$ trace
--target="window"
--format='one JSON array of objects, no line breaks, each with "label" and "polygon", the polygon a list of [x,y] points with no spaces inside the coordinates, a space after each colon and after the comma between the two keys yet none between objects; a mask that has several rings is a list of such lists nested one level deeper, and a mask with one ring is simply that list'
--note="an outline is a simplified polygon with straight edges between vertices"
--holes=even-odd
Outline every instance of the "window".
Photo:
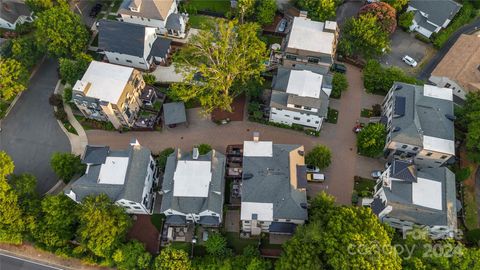
[{"label": "window", "polygon": [[139,64],[146,64],[143,62],[139,62]]},{"label": "window", "polygon": [[286,59],[292,60],[296,60],[298,58],[294,55],[287,54],[286,57]]},{"label": "window", "polygon": [[408,147],[407,145],[402,145],[403,150],[404,149]]},{"label": "window", "polygon": [[311,108],[306,106],[304,106],[303,109],[307,110],[311,110]]},{"label": "window", "polygon": [[130,18],[133,18],[132,14],[131,16],[130,14]]},{"label": "window", "polygon": [[132,63],[132,61],[130,60],[126,60],[127,63]]},{"label": "window", "polygon": [[212,216],[216,216],[216,214],[215,213],[211,213]]},{"label": "window", "polygon": [[292,221],[289,219],[284,220],[287,222],[288,222]]},{"label": "window", "polygon": [[277,113],[272,111],[271,114],[275,114]]},{"label": "window", "polygon": [[306,122],[310,122],[312,120],[308,119],[307,118]]},{"label": "window", "polygon": [[134,206],[135,209],[140,209],[142,208],[138,206]]},{"label": "window", "polygon": [[260,224],[264,224],[264,222],[262,221],[257,222]]},{"label": "window", "polygon": [[149,17],[147,20],[150,21]]},{"label": "window", "polygon": [[446,159],[447,157],[447,155],[443,155],[442,154],[441,159]]},{"label": "window", "polygon": [[429,152],[425,155],[428,156],[432,156],[432,154],[433,153]]},{"label": "window", "polygon": [[128,202],[132,205],[135,205],[137,203],[133,202]]},{"label": "window", "polygon": [[152,44],[150,43],[149,42],[149,47],[152,48]]},{"label": "window", "polygon": [[442,163],[438,161],[434,161],[436,162],[435,163],[440,164]]},{"label": "window", "polygon": [[445,86],[447,88],[448,88],[452,85],[450,83],[446,83]]},{"label": "window", "polygon": [[275,108],[276,110],[280,111],[284,110],[280,108]]},{"label": "window", "polygon": [[299,117],[295,117],[292,119],[296,120],[300,120],[300,118]]},{"label": "window", "polygon": [[275,222],[278,222],[278,219],[274,219]]},{"label": "window", "polygon": [[283,115],[286,117],[291,117],[288,115]]},{"label": "window", "polygon": [[302,108],[302,106],[298,105],[294,105],[295,108]]},{"label": "window", "polygon": [[315,124],[319,124],[319,121],[315,121]]},{"label": "window", "polygon": [[249,224],[251,222],[249,221],[244,221],[245,224]]},{"label": "window", "polygon": [[319,59],[314,57],[308,57],[308,63],[313,63],[317,64],[319,61]]},{"label": "window", "polygon": [[423,160],[423,158],[417,158],[417,160]]},{"label": "window", "polygon": [[123,208],[130,209],[130,207],[125,205],[126,206],[122,206],[125,207]]},{"label": "window", "polygon": [[118,57],[114,58],[118,61],[119,61],[119,58]]},{"label": "window", "polygon": [[418,147],[413,147],[412,149],[413,151],[417,151],[418,149]]}]

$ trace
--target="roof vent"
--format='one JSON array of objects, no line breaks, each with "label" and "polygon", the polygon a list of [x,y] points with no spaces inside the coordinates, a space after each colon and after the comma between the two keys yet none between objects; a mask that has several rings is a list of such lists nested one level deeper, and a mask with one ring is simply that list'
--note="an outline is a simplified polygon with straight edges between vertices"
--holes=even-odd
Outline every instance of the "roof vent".
[{"label": "roof vent", "polygon": [[300,207],[304,209],[307,209],[307,203],[300,203]]},{"label": "roof vent", "polygon": [[253,174],[249,173],[244,173],[243,176],[243,180],[247,180],[253,178]]},{"label": "roof vent", "polygon": [[259,132],[253,132],[253,141],[255,142],[259,142],[259,138],[260,134]]},{"label": "roof vent", "polygon": [[305,151],[299,150],[298,149],[298,153],[300,156],[304,156],[305,153],[303,152]]},{"label": "roof vent", "polygon": [[448,120],[455,121],[456,119],[457,118],[453,115],[449,114],[445,114],[445,116]]},{"label": "roof vent", "polygon": [[404,87],[402,85],[396,85],[395,90],[400,90]]},{"label": "roof vent", "polygon": [[196,147],[193,148],[192,158],[195,160],[197,160],[199,156],[199,149]]}]

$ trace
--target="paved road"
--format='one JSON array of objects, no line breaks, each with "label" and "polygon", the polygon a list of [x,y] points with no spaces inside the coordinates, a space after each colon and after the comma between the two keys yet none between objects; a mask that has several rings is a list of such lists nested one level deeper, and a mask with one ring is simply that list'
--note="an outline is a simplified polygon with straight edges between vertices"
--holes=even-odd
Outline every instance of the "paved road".
[{"label": "paved road", "polygon": [[45,265],[15,257],[9,255],[1,254],[0,255],[0,270],[61,270],[61,268],[54,267]]},{"label": "paved road", "polygon": [[56,72],[57,65],[55,61],[47,58],[40,67],[34,77],[31,79],[29,88],[24,92],[8,116],[2,122],[2,132],[0,132],[0,150],[6,151],[12,158],[15,164],[15,173],[22,173],[29,172],[36,176],[38,182],[37,191],[42,193],[46,192],[55,185],[57,179],[49,164],[52,153],[56,151],[67,152],[71,151],[70,144],[66,136],[59,126],[53,114],[53,107],[49,105],[48,100],[55,87],[58,80],[57,70]]},{"label": "paved road", "polygon": [[461,34],[467,34],[472,32],[480,28],[480,18],[470,24],[462,27],[454,33],[444,45],[418,75],[418,79],[423,80],[428,80],[432,72],[445,55],[454,44]]}]

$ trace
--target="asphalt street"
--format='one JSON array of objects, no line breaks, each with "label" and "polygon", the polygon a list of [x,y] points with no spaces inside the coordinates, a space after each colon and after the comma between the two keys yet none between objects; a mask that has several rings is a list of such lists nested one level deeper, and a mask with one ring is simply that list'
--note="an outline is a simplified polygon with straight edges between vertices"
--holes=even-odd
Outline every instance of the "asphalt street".
[{"label": "asphalt street", "polygon": [[20,98],[13,108],[10,113],[1,123],[0,142],[0,150],[6,151],[12,158],[15,164],[15,169],[14,173],[30,173],[37,177],[37,191],[43,194],[55,185],[58,180],[50,166],[50,158],[53,153],[57,151],[62,152],[70,152],[71,148],[68,139],[59,126],[54,116],[53,108],[48,101],[49,97],[53,92],[58,81],[57,66],[56,61],[51,59],[46,59],[41,65],[35,75],[31,80],[28,89],[23,92]]},{"label": "asphalt street", "polygon": [[62,270],[62,268],[59,268],[46,265],[26,260],[17,257],[11,256],[10,255],[0,254],[0,270]]}]

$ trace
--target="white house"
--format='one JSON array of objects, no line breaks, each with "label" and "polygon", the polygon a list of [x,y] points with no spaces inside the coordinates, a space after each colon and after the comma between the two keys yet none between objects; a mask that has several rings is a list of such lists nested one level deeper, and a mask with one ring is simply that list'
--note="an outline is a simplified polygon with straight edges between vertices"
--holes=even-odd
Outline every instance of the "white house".
[{"label": "white house", "polygon": [[157,36],[155,28],[134,24],[109,20],[100,20],[98,28],[99,32],[98,45],[98,49],[104,53],[110,63],[133,67],[138,69],[149,70],[153,64],[165,64],[167,60],[170,49],[171,40]]},{"label": "white house", "polygon": [[243,169],[241,189],[241,213],[242,231],[256,236],[263,232],[275,234],[293,234],[297,226],[305,223],[308,218],[306,188],[307,184],[304,157],[304,146],[298,145],[274,144],[270,141],[260,141],[258,133],[255,133],[253,141],[245,141],[243,147]]},{"label": "white house", "polygon": [[156,195],[153,189],[158,185],[158,172],[155,161],[152,156],[150,150],[141,146],[137,140],[133,139],[130,144],[129,148],[125,150],[112,150],[107,146],[94,146],[88,145],[85,150],[82,161],[87,167],[84,175],[74,181],[71,185],[64,190],[65,194],[77,203],[81,203],[84,198],[90,195],[106,194],[116,204],[124,208],[127,213],[134,214],[152,214],[155,203]]},{"label": "white house", "polygon": [[15,30],[16,26],[23,23],[28,22],[33,22],[33,12],[29,9],[24,0],[0,0],[0,28],[3,28],[11,30]]},{"label": "white house", "polygon": [[441,29],[446,28],[453,18],[458,12],[462,6],[462,5],[452,0],[438,0],[434,1],[426,0],[410,0],[407,11],[412,11],[415,13],[413,23],[410,27],[410,31],[415,31],[429,38],[434,33],[438,33]]},{"label": "white house", "polygon": [[158,34],[167,34],[175,37],[182,38],[186,37],[186,23],[188,19],[187,15],[178,13],[177,2],[174,0],[124,0],[119,9],[118,12],[121,21],[142,25],[155,28]]},{"label": "white house", "polygon": [[204,155],[200,155],[197,148],[193,148],[193,152],[184,152],[178,149],[168,157],[163,180],[162,191],[163,195],[162,199],[161,212],[166,215],[166,223],[170,226],[185,226],[192,223],[200,224],[204,226],[217,227],[222,223],[223,215],[224,192],[225,186],[225,165],[226,159],[224,155],[214,150]]},{"label": "white house", "polygon": [[[280,66],[272,83],[272,93],[270,103],[270,121],[289,125],[296,124],[319,131],[325,118],[327,117],[328,112],[329,98],[332,89],[331,84],[331,75],[324,75],[308,70],[288,69]],[[295,67],[300,69],[300,64]]]},{"label": "white house", "polygon": [[376,182],[374,198],[370,205],[373,211],[382,221],[399,230],[407,230],[415,226],[428,229],[429,233],[432,237],[450,237],[454,235],[457,228],[457,205],[455,181],[455,176],[447,167],[433,168],[417,169],[415,165],[409,161],[395,160]]}]

